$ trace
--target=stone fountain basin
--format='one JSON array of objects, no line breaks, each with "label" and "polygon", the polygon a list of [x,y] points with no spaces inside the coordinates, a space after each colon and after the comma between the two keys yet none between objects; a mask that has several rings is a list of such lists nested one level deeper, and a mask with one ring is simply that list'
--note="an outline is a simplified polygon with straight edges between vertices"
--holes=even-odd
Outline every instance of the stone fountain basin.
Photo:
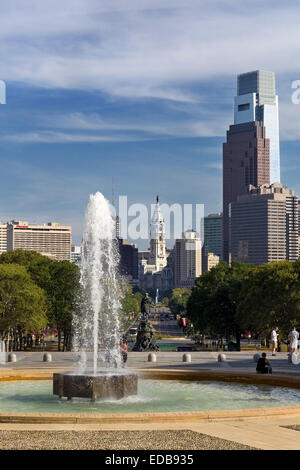
[{"label": "stone fountain basin", "polygon": [[138,390],[138,377],[137,373],[131,371],[102,369],[94,373],[90,371],[86,371],[81,373],[70,372],[58,373],[53,373],[53,394],[59,396],[60,398],[65,397],[69,399],[76,398],[87,398],[93,400],[112,398],[115,399],[120,399],[132,395],[136,395]]}]

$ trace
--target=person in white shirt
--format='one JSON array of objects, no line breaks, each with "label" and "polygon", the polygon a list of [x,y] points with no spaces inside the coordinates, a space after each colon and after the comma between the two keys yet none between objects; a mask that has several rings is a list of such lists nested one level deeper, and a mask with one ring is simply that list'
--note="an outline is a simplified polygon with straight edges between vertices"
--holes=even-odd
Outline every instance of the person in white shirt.
[{"label": "person in white shirt", "polygon": [[296,327],[295,327],[290,331],[289,335],[290,345],[290,352],[291,354],[297,352],[298,348],[298,342],[299,334],[296,329]]},{"label": "person in white shirt", "polygon": [[278,329],[277,325],[272,331],[271,334],[272,352],[272,356],[275,356],[276,354],[278,342],[278,338],[279,334],[277,333]]}]

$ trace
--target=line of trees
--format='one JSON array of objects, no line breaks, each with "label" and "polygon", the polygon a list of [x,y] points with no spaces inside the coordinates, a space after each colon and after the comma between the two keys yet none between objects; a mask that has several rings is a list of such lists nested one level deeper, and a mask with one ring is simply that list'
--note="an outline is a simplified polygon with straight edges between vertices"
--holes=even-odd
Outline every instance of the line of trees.
[{"label": "line of trees", "polygon": [[212,334],[236,338],[237,348],[240,349],[240,339],[241,331],[249,331],[256,334],[261,339],[265,341],[269,337],[271,329],[276,325],[280,328],[281,338],[286,337],[291,328],[300,325],[300,259],[295,262],[283,261],[254,266],[234,261],[230,267],[227,263],[221,263],[198,278],[187,302],[186,313],[195,330],[205,334]]},{"label": "line of trees", "polygon": [[[0,255],[0,339],[6,341],[10,350],[22,350],[28,344],[32,346],[32,333],[37,337],[41,336],[46,327],[57,331],[58,343],[58,351],[71,350],[72,340],[72,321],[74,313],[78,307],[78,302],[80,291],[80,270],[77,265],[68,261],[55,261],[34,251],[14,250]],[[128,320],[130,313],[139,314],[142,295],[139,291],[133,294],[132,288],[129,284],[121,282],[122,298],[122,304],[120,313],[121,327],[125,329],[130,324]]]},{"label": "line of trees", "polygon": [[69,350],[71,345],[71,327],[73,314],[79,289],[80,274],[78,266],[68,261],[55,261],[34,251],[17,250],[4,253],[0,257],[0,333],[2,340],[10,340],[10,349],[18,350],[23,348],[22,339],[27,333],[34,333],[38,334],[47,327],[57,329],[58,339],[58,350]]}]

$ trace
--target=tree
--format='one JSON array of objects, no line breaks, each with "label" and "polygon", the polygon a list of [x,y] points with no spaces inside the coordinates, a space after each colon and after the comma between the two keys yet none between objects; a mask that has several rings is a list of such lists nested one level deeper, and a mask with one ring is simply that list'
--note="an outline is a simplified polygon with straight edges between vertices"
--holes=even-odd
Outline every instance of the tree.
[{"label": "tree", "polygon": [[77,265],[68,261],[55,261],[34,251],[18,250],[14,250],[0,255],[0,265],[4,263],[16,263],[25,266],[33,281],[41,288],[45,291],[47,304],[47,308],[48,324],[58,330],[58,351],[61,351],[61,345],[62,337],[64,338],[63,345],[63,350],[69,350],[71,347],[71,330],[72,320],[77,299],[80,289],[80,271]]},{"label": "tree", "polygon": [[62,334],[64,339],[63,344],[63,350],[71,350],[71,335],[72,321],[77,301],[77,297],[80,292],[80,271],[77,265],[68,261],[56,261],[50,265],[49,274],[50,272],[50,277],[46,292],[51,305],[51,310],[49,314],[49,321],[51,325],[56,327],[58,331],[58,351],[61,351],[61,344]]},{"label": "tree", "polygon": [[129,284],[124,282],[121,286],[122,291],[122,295],[121,316],[120,318],[122,329],[126,330],[126,329],[130,324],[129,319],[129,315],[133,312],[136,316],[140,311],[140,300],[141,294],[137,293],[133,294],[132,291],[132,286]]},{"label": "tree", "polygon": [[186,312],[188,300],[190,296],[192,291],[190,289],[182,288],[176,288],[172,291],[172,295],[169,301],[169,306],[173,314],[185,314]]},{"label": "tree", "polygon": [[0,267],[0,328],[2,339],[7,339],[11,336],[14,342],[14,349],[19,349],[22,342],[22,338],[25,333],[33,333],[38,332],[47,325],[46,306],[46,300],[44,291],[33,282],[25,267],[16,264],[10,265],[1,264]]},{"label": "tree", "polygon": [[230,336],[232,335],[236,336],[237,348],[240,349],[240,328],[237,317],[237,310],[239,303],[241,288],[246,277],[253,266],[238,262],[233,262],[231,267],[226,263],[220,263],[209,271],[206,272],[196,280],[195,288],[192,291],[187,307],[187,315],[193,324],[195,329],[204,333],[207,333]]},{"label": "tree", "polygon": [[30,251],[19,249],[18,250],[14,250],[4,253],[0,257],[0,264],[16,264],[20,265],[25,266],[27,270],[31,277],[38,286],[45,290],[47,290],[48,285],[51,278],[50,271],[50,266],[55,262],[46,256],[34,251]]},{"label": "tree", "polygon": [[257,332],[263,337],[268,336],[275,325],[279,326],[280,332],[282,337],[287,336],[292,327],[299,325],[300,319],[300,264],[298,260],[294,263],[287,261],[280,261],[258,266],[250,271],[243,285],[238,310],[239,323],[242,328]]}]

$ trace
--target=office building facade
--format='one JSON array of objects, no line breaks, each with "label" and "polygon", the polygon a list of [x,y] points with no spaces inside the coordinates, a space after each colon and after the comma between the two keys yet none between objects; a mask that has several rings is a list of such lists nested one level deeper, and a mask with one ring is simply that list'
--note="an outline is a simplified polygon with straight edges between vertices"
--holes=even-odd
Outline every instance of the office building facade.
[{"label": "office building facade", "polygon": [[257,265],[274,261],[288,260],[295,261],[299,256],[299,246],[298,242],[299,230],[299,219],[298,208],[299,200],[294,191],[288,189],[280,183],[275,183],[271,185],[263,185],[257,188],[249,187],[249,194],[239,196],[238,201],[232,203],[230,208],[231,212],[230,241],[233,260],[240,261]]},{"label": "office building facade", "polygon": [[197,232],[190,230],[183,233],[181,239],[176,239],[175,246],[174,268],[175,274],[175,288],[187,288],[191,289],[195,284],[195,279],[202,274],[202,248],[203,242],[198,236]]},{"label": "office building facade", "polygon": [[275,77],[274,72],[261,70],[255,71],[238,75],[237,80],[237,93],[234,104],[234,124],[238,124],[257,121],[262,123],[266,131],[266,136],[270,141],[270,183],[280,182],[280,159],[279,136],[278,99],[276,94]]},{"label": "office building facade", "polygon": [[210,214],[204,218],[204,240],[205,248],[207,252],[212,253],[220,257],[222,256],[222,214],[218,213],[214,214]]},{"label": "office building facade", "polygon": [[238,196],[247,193],[249,185],[258,186],[265,184],[270,184],[270,140],[266,138],[265,127],[259,122],[254,122],[250,123],[232,125],[227,133],[227,141],[223,145],[223,231],[222,235],[223,239],[223,246],[222,257],[224,261],[230,262],[231,258],[229,246],[230,225],[229,208],[230,204],[237,201]]},{"label": "office building facade", "polygon": [[71,244],[72,234],[70,226],[62,226],[58,223],[51,222],[46,225],[33,225],[23,221],[13,221],[7,225],[7,251],[19,249],[35,251],[52,259],[59,261],[66,260],[71,261]]},{"label": "office building facade", "polygon": [[7,251],[7,224],[1,223],[0,224],[0,254],[1,254]]}]

